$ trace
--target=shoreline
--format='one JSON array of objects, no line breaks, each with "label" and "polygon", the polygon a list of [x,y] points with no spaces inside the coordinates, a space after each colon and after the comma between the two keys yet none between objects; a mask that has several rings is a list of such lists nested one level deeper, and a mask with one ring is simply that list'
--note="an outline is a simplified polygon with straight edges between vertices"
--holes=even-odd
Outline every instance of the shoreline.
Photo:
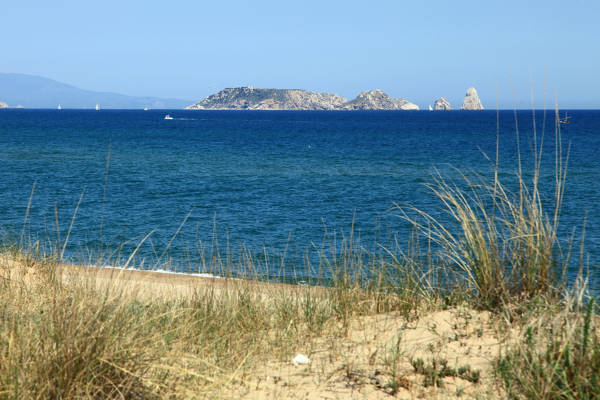
[{"label": "shoreline", "polygon": [[269,297],[274,292],[282,291],[291,294],[323,293],[330,289],[318,286],[302,285],[287,283],[262,281],[251,279],[224,277],[208,274],[191,274],[161,270],[139,270],[141,269],[68,264],[58,264],[57,268],[62,275],[64,282],[73,282],[82,278],[90,279],[100,288],[113,288],[126,290],[145,300],[188,298],[194,296],[200,290],[213,290],[217,293],[230,292],[240,288]]}]

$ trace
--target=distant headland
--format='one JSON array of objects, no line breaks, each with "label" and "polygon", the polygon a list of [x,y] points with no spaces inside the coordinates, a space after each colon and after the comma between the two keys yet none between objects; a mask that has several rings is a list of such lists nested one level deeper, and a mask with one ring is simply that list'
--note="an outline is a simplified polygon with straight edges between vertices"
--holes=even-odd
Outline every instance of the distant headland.
[{"label": "distant headland", "polygon": [[56,109],[59,104],[64,108],[87,109],[93,109],[97,103],[103,109],[116,109],[173,108],[180,109],[191,103],[191,100],[136,96],[129,96],[121,94],[108,92],[100,92],[82,89],[40,76],[12,73],[0,73],[0,108],[17,108],[16,105],[21,105],[27,108],[49,108]]}]

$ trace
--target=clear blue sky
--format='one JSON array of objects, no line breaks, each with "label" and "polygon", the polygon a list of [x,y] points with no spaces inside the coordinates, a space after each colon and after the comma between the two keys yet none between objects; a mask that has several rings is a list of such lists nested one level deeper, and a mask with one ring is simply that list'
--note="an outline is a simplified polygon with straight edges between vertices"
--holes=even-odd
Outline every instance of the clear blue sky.
[{"label": "clear blue sky", "polygon": [[[515,98],[519,107],[530,108],[530,73],[537,107],[543,106],[545,90],[548,104],[553,104],[555,91],[560,106],[567,108],[600,108],[600,0],[549,1],[364,1],[284,1],[151,1],[108,0],[96,1],[18,1],[0,0],[0,25],[2,37],[0,71],[40,75],[87,89],[198,100],[225,87],[248,85],[259,87],[296,88],[337,93],[349,98],[364,90],[380,88],[394,97],[404,97],[424,107],[443,95],[458,107],[468,86],[476,86],[486,108],[495,108],[497,91],[501,108],[511,108]],[[512,95],[511,75],[515,90]]]}]

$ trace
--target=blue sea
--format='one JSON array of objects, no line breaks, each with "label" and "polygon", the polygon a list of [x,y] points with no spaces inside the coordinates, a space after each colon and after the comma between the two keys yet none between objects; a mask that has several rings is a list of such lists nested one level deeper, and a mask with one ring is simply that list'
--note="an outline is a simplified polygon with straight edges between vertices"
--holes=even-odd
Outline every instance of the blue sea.
[{"label": "blue sea", "polygon": [[[410,225],[398,217],[395,205],[413,205],[444,219],[441,204],[425,186],[436,172],[457,179],[459,170],[492,178],[498,131],[500,178],[513,182],[520,150],[524,173],[532,172],[534,143],[541,144],[543,134],[542,191],[546,199],[553,198],[555,161],[555,133],[554,112],[535,111],[535,141],[532,111],[433,112],[417,111],[314,112],[310,111],[64,110],[0,110],[0,233],[5,241],[35,243],[60,249],[68,235],[64,257],[75,263],[123,263],[136,249],[135,264],[142,268],[155,268],[166,261],[174,271],[202,272],[201,260],[216,248],[232,257],[243,254],[277,260],[270,273],[305,278],[316,273],[305,265],[326,245],[351,237],[367,249],[378,247],[377,243],[409,243]],[[600,111],[571,110],[571,124],[561,126],[562,150],[569,155],[566,190],[560,230],[565,238],[573,236],[576,247],[585,222],[586,263],[593,271],[600,263]],[[174,120],[163,119],[168,112]]]}]

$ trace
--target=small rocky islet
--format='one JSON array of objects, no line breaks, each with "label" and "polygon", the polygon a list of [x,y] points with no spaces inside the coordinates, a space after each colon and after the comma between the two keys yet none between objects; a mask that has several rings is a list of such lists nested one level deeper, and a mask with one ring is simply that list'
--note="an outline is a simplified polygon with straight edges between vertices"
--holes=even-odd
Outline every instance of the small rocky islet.
[{"label": "small rocky islet", "polygon": [[449,102],[443,96],[435,101],[433,109],[436,110],[452,110],[452,108]]},{"label": "small rocky islet", "polygon": [[[185,108],[192,110],[419,110],[419,106],[403,98],[392,99],[388,94],[378,89],[359,93],[355,99],[349,101],[345,98],[336,94],[314,92],[298,89],[266,89],[249,87],[227,88]],[[483,108],[474,88],[468,88],[461,110],[482,110]],[[452,110],[450,103],[443,97],[435,101],[435,110]]]},{"label": "small rocky islet", "polygon": [[470,87],[467,91],[461,107],[462,110],[483,110],[484,108],[478,96],[476,89],[474,87]]},{"label": "small rocky islet", "polygon": [[25,108],[21,105],[13,106],[9,106],[6,102],[0,101],[0,109],[7,109],[11,108],[20,109]]}]

